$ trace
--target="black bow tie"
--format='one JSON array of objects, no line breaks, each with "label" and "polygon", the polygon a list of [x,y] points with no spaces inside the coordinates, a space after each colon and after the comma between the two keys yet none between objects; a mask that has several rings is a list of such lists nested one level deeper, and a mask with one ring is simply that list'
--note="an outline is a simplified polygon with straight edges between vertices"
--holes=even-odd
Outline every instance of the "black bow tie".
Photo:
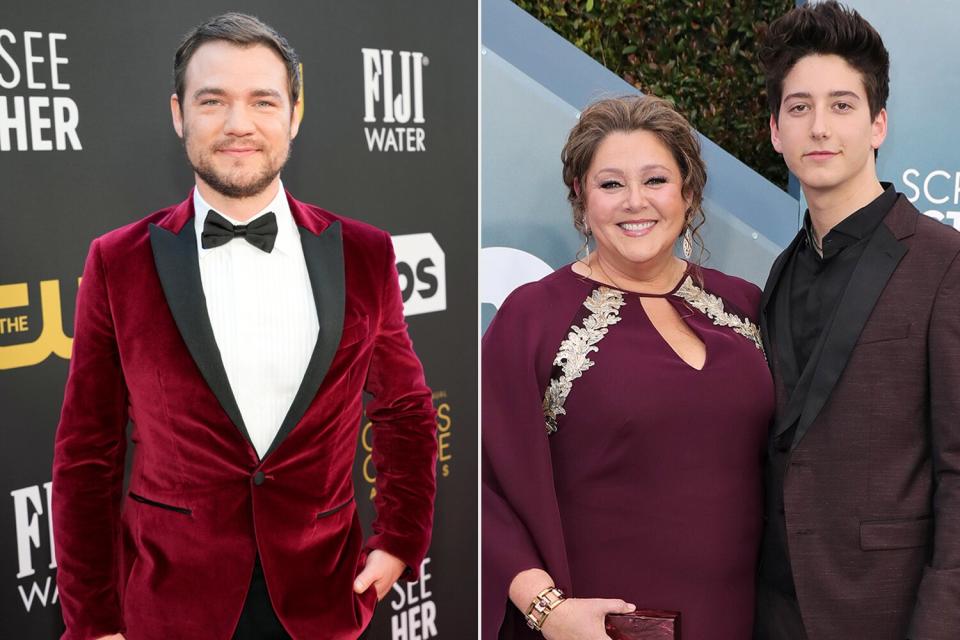
[{"label": "black bow tie", "polygon": [[212,209],[207,214],[201,236],[201,244],[204,249],[214,248],[225,244],[234,238],[241,237],[252,245],[265,252],[270,253],[274,246],[278,229],[274,212],[269,212],[259,217],[247,225],[234,225]]}]

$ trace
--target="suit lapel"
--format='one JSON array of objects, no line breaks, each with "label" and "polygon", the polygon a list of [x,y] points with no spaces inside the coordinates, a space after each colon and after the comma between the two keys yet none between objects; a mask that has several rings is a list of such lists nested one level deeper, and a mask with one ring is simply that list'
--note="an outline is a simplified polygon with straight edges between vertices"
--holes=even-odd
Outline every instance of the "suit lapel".
[{"label": "suit lapel", "polygon": [[[907,250],[897,239],[886,224],[881,224],[872,235],[841,297],[836,313],[819,350],[816,367],[810,378],[808,391],[791,448],[796,447],[824,406],[842,373],[860,334],[889,279]],[[802,387],[808,374],[805,372],[797,386]]]},{"label": "suit lapel", "polygon": [[[786,405],[775,426],[774,435],[779,436],[795,422],[802,408],[806,378],[803,374],[809,370],[800,371],[794,342],[792,316],[793,311],[788,287],[785,295],[778,295],[773,302],[776,310],[772,331],[772,340],[776,345],[779,356],[778,362],[781,384],[783,384],[785,395],[788,389],[791,393],[786,398]],[[783,277],[792,279],[792,266]]]},{"label": "suit lapel", "polygon": [[[788,246],[776,259],[773,264],[761,297],[760,308],[760,327],[765,350],[768,355],[768,363],[774,378],[774,383],[779,386],[777,393],[780,394],[779,388],[784,388],[784,368],[785,363],[783,359],[794,357],[792,346],[788,349],[783,349],[780,345],[784,342],[783,337],[771,321],[781,316],[782,312],[779,307],[784,305],[773,306],[780,297],[775,295],[778,288],[783,285],[782,280],[790,274],[784,273],[785,269],[802,238],[802,232],[799,232]],[[779,435],[781,422],[773,424],[774,435]]]},{"label": "suit lapel", "polygon": [[[306,265],[317,310],[319,329],[316,344],[299,389],[282,423],[280,428],[264,458],[271,454],[302,418],[317,392],[329,368],[341,340],[345,303],[345,280],[341,226],[338,221],[318,230],[305,226],[298,226]],[[295,203],[291,198],[291,208],[296,218],[301,218],[302,213],[293,208]]]},{"label": "suit lapel", "polygon": [[[228,416],[248,442],[252,443],[228,379],[207,311],[200,274],[195,231],[192,221],[193,213],[192,194],[158,225],[150,225],[149,233],[156,267],[167,302],[179,331],[201,374]],[[331,221],[318,210],[311,210],[287,194],[292,214],[297,223],[319,324],[317,341],[298,391],[264,459],[273,452],[301,419],[315,396],[331,364],[341,339],[345,301],[345,281],[341,224],[337,221]]]},{"label": "suit lapel", "polygon": [[773,264],[761,296],[760,307],[760,321],[761,335],[766,353],[771,353],[769,317],[769,308],[770,303],[783,275],[783,270],[801,238],[802,234],[798,233],[790,244],[777,258]]},{"label": "suit lapel", "polygon": [[[199,268],[196,233],[192,221],[192,200],[189,206],[189,215],[177,232],[165,227],[151,224],[149,228],[150,239],[156,267],[165,297],[178,329],[192,357],[206,382],[228,416],[249,443],[250,438],[229,382],[215,338],[207,310]],[[176,212],[183,218],[183,204]]]}]

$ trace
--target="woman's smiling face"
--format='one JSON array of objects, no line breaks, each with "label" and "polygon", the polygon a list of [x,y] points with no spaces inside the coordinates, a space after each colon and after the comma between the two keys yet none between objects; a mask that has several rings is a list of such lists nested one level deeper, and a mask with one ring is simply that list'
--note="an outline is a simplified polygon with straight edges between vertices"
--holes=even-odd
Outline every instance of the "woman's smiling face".
[{"label": "woman's smiling face", "polygon": [[618,131],[608,134],[598,146],[584,180],[585,198],[584,216],[586,224],[595,238],[599,258],[623,273],[629,273],[642,265],[646,267],[671,258],[677,240],[684,228],[689,202],[683,195],[681,171],[671,151],[652,133],[642,129],[630,132]]}]

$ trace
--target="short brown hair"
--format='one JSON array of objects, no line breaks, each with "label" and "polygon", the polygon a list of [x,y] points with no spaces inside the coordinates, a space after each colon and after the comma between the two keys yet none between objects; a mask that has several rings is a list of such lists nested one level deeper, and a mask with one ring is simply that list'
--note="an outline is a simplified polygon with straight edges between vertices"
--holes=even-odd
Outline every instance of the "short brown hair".
[{"label": "short brown hair", "polygon": [[705,165],[701,157],[700,143],[697,134],[686,119],[667,101],[653,96],[632,95],[600,100],[589,105],[580,115],[578,123],[574,126],[561,153],[563,168],[563,180],[568,190],[567,198],[572,207],[574,225],[580,233],[585,233],[584,211],[585,199],[583,186],[585,177],[599,145],[610,133],[642,130],[654,134],[671,152],[680,169],[682,194],[691,201],[686,214],[685,223],[702,249],[702,243],[697,231],[705,221],[702,203],[707,177]]},{"label": "short brown hair", "polygon": [[301,85],[300,60],[296,53],[284,36],[254,16],[235,12],[229,12],[212,18],[197,26],[184,36],[175,54],[173,72],[175,92],[182,108],[184,97],[185,74],[188,63],[198,48],[206,42],[219,40],[229,42],[241,47],[248,47],[260,44],[270,47],[283,59],[287,70],[291,108],[299,100]]},{"label": "short brown hair", "polygon": [[771,113],[778,121],[785,77],[800,59],[810,55],[838,55],[860,73],[866,90],[871,119],[875,118],[886,105],[889,93],[889,55],[878,32],[859,13],[833,0],[795,8],[772,22],[758,51],[759,61],[766,77],[766,86]]}]

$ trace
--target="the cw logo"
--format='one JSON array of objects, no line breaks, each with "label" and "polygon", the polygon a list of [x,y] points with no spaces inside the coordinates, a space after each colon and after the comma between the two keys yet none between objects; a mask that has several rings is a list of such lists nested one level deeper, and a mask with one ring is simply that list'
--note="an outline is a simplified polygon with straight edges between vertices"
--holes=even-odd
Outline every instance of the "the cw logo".
[{"label": "the cw logo", "polygon": [[[73,339],[64,333],[63,324],[60,285],[59,280],[45,280],[40,282],[40,295],[42,328],[39,336],[31,342],[0,347],[0,370],[32,366],[41,363],[53,354],[65,359],[70,358]],[[0,310],[9,309],[21,309],[29,306],[29,292],[27,282],[5,285],[0,285]],[[24,314],[9,316],[0,316],[0,336],[29,331],[29,317]]]}]

